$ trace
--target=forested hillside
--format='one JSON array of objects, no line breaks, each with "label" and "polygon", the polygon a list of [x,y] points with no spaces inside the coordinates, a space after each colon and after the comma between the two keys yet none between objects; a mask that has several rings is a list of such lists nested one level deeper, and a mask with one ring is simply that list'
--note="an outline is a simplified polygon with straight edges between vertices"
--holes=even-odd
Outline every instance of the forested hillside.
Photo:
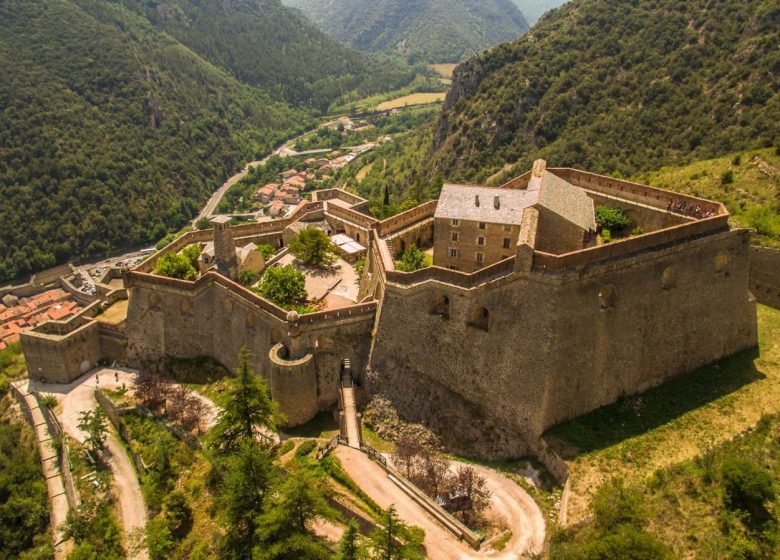
[{"label": "forested hillside", "polygon": [[240,81],[264,87],[276,96],[296,105],[305,105],[324,112],[335,99],[355,90],[362,97],[378,92],[403,86],[414,78],[409,69],[368,57],[342,45],[318,29],[297,11],[282,5],[280,0],[232,0],[228,2],[188,0],[111,0],[140,14],[157,28],[168,33],[210,62],[228,70]]},{"label": "forested hillside", "polygon": [[566,0],[511,0],[516,4],[523,14],[530,25],[534,25],[544,13],[565,3]]},{"label": "forested hillside", "polygon": [[466,55],[474,53],[504,41],[513,40],[529,29],[526,20],[511,0],[420,0],[413,2],[402,0],[285,0],[288,4],[299,8],[324,30],[336,38],[360,50],[402,55],[412,62],[421,61],[435,63],[458,62]]},{"label": "forested hillside", "polygon": [[576,166],[598,172],[625,175],[716,156],[742,149],[771,145],[780,135],[780,4],[775,0],[688,1],[656,0],[621,2],[614,0],[572,0],[541,21],[528,35],[474,57],[457,69],[434,136],[432,165],[449,180],[482,180],[508,163],[517,165],[510,173],[528,169],[535,158],[544,157],[554,166]]},{"label": "forested hillside", "polygon": [[97,254],[131,244],[150,242],[183,225],[206,198],[245,158],[265,152],[283,137],[307,122],[306,115],[230,77],[122,7],[99,0],[43,0],[36,2],[0,2],[0,150],[0,280],[10,279],[73,257]]}]

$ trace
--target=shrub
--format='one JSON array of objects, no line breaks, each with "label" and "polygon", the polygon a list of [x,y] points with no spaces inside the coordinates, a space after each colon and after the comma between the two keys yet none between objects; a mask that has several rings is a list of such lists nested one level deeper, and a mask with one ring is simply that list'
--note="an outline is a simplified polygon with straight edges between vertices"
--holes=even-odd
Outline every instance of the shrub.
[{"label": "shrub", "polygon": [[725,502],[729,508],[746,511],[752,514],[762,513],[765,502],[774,498],[775,494],[771,475],[764,469],[752,462],[738,457],[730,457],[723,462],[721,469]]},{"label": "shrub", "polygon": [[365,267],[366,261],[366,257],[362,257],[356,261],[354,265],[354,269],[358,277],[361,277],[363,273]]},{"label": "shrub", "polygon": [[198,270],[198,260],[200,256],[201,252],[201,248],[199,244],[195,243],[187,246],[181,252],[182,255],[187,258],[193,269]]},{"label": "shrub", "polygon": [[335,246],[324,232],[314,227],[307,227],[295,236],[289,244],[289,250],[298,260],[307,265],[319,267],[328,267],[334,260],[336,251]]},{"label": "shrub", "polygon": [[608,229],[602,229],[601,234],[602,239],[604,243],[610,243],[611,241],[611,231]]},{"label": "shrub", "polygon": [[290,265],[280,267],[270,267],[264,274],[258,292],[263,296],[283,307],[290,308],[295,305],[301,305],[305,303],[307,295],[305,287],[305,279],[302,273]]},{"label": "shrub", "polygon": [[413,245],[406,250],[402,255],[400,260],[396,265],[396,269],[406,272],[412,272],[425,267],[426,266],[425,259],[425,255],[417,246]]},{"label": "shrub", "polygon": [[733,158],[732,163],[734,166],[738,166],[741,165],[741,155],[738,154]]},{"label": "shrub", "polygon": [[149,554],[150,560],[167,560],[175,549],[175,540],[165,521],[159,517],[148,522],[146,526],[146,542]]},{"label": "shrub", "polygon": [[595,211],[595,216],[597,224],[602,228],[605,228],[611,230],[620,230],[628,226],[632,223],[623,209],[618,207],[610,206],[598,206]]},{"label": "shrub", "polygon": [[290,451],[296,446],[293,440],[286,440],[278,448],[277,452],[279,456],[287,454]]},{"label": "shrub", "polygon": [[734,175],[733,171],[729,169],[722,174],[721,179],[721,184],[725,186],[726,185],[732,184],[734,180]]},{"label": "shrub", "polygon": [[644,229],[638,226],[633,229],[632,228],[631,234],[632,236],[636,236],[644,234]]},{"label": "shrub", "polygon": [[257,247],[257,251],[261,253],[265,260],[269,259],[275,255],[277,251],[272,245],[264,244]]},{"label": "shrub", "polygon": [[189,259],[185,255],[170,253],[166,253],[157,260],[154,267],[154,274],[167,277],[186,280],[194,280],[197,275],[196,269],[192,265]]},{"label": "shrub", "polygon": [[258,273],[252,270],[243,270],[239,272],[237,279],[239,283],[245,286],[250,286],[254,284],[259,280],[260,276]]},{"label": "shrub", "polygon": [[671,552],[666,546],[653,536],[636,527],[628,526],[622,526],[616,532],[602,535],[585,544],[583,557],[589,560],[662,560],[674,558]]},{"label": "shrub", "polygon": [[296,450],[295,455],[299,457],[304,457],[309,455],[317,446],[317,442],[314,440],[307,440],[300,445]]},{"label": "shrub", "polygon": [[197,220],[195,225],[196,229],[201,230],[213,229],[212,228],[213,226],[209,219],[205,217],[202,217]]},{"label": "shrub", "polygon": [[57,406],[58,402],[55,396],[51,394],[45,394],[42,399],[42,403],[46,408],[53,409]]},{"label": "shrub", "polygon": [[192,523],[192,511],[182,490],[175,490],[166,496],[163,500],[163,512],[167,523],[167,527],[174,536],[181,538],[188,533]]},{"label": "shrub", "polygon": [[612,530],[621,525],[632,525],[640,527],[645,517],[645,513],[642,495],[639,491],[626,487],[622,479],[614,479],[600,486],[591,504],[597,527],[607,531]]}]

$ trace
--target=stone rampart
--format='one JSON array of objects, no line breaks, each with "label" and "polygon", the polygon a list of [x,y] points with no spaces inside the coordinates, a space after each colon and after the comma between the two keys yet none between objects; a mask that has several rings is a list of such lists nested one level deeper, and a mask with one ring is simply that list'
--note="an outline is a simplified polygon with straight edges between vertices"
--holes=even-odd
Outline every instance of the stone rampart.
[{"label": "stone rampart", "polygon": [[683,194],[671,192],[632,182],[569,168],[547,168],[550,172],[578,187],[591,191],[614,196],[632,202],[666,210],[671,204],[683,202],[692,207],[698,206],[701,210],[711,212],[717,215],[728,215],[725,207],[720,203]]},{"label": "stone rampart", "polygon": [[[236,368],[239,351],[246,346],[253,354],[252,365],[255,371],[269,381],[273,397],[290,420],[297,422],[310,415],[312,394],[317,410],[325,409],[336,402],[340,359],[350,357],[357,368],[364,368],[367,361],[376,302],[361,304],[337,310],[299,316],[288,312],[221,275],[211,272],[193,282],[166,278],[132,271],[127,273],[126,281],[130,295],[126,329],[128,334],[128,362],[135,367],[147,367],[168,356],[184,358],[210,355],[230,369]],[[287,351],[287,360],[294,362],[310,354],[314,357],[306,366],[286,370],[269,360],[271,349],[281,343]],[[307,406],[301,408],[301,400],[306,395]],[[302,396],[294,396],[299,388]]]},{"label": "stone rampart", "polygon": [[602,260],[624,256],[645,250],[653,250],[666,244],[677,243],[698,236],[720,231],[728,231],[728,215],[722,215],[685,223],[662,230],[615,241],[611,243],[588,248],[566,254],[556,255],[535,251],[534,256],[534,266],[551,270],[561,270],[569,268],[579,268]]},{"label": "stone rampart", "polygon": [[398,231],[403,228],[411,225],[416,222],[433,216],[438,204],[438,200],[433,200],[422,204],[414,208],[378,222],[376,227],[379,237],[386,237]]},{"label": "stone rampart", "polygon": [[531,271],[497,276],[491,283],[463,286],[445,276],[404,285],[388,278],[370,357],[369,391],[388,395],[406,419],[427,424],[455,450],[487,456],[508,456],[537,451],[538,438],[548,427],[614,401],[621,396],[639,392],[668,379],[757,344],[755,305],[748,292],[748,232],[711,230],[698,237],[687,237],[645,252],[620,251],[607,260],[590,260],[587,269],[550,270],[537,267]]},{"label": "stone rampart", "polygon": [[753,294],[759,303],[780,309],[780,249],[753,246],[750,253],[750,284]]}]

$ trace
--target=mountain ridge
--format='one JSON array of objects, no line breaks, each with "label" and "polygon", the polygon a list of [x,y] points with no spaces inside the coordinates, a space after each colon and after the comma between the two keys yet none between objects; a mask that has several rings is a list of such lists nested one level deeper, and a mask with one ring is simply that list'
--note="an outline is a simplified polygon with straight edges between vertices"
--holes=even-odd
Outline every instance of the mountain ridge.
[{"label": "mountain ridge", "polygon": [[301,9],[312,21],[334,37],[359,50],[404,56],[411,62],[447,63],[460,61],[464,55],[479,51],[504,41],[510,40],[527,31],[529,26],[523,15],[511,0],[422,0],[412,3],[394,0],[286,0],[288,5]]}]

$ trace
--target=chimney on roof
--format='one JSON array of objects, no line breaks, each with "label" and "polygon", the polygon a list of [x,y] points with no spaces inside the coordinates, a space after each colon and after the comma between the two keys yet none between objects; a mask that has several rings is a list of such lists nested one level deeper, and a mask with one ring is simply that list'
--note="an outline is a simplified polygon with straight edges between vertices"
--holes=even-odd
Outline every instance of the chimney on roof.
[{"label": "chimney on roof", "polygon": [[500,202],[500,198],[499,196],[495,196],[494,199],[494,208],[497,210],[501,209],[500,208],[501,203]]},{"label": "chimney on roof", "polygon": [[480,205],[479,195],[475,195],[475,206],[479,207]]},{"label": "chimney on roof", "polygon": [[537,177],[541,177],[544,172],[545,172],[546,168],[546,161],[542,159],[539,159],[534,162],[532,172],[532,176]]}]

